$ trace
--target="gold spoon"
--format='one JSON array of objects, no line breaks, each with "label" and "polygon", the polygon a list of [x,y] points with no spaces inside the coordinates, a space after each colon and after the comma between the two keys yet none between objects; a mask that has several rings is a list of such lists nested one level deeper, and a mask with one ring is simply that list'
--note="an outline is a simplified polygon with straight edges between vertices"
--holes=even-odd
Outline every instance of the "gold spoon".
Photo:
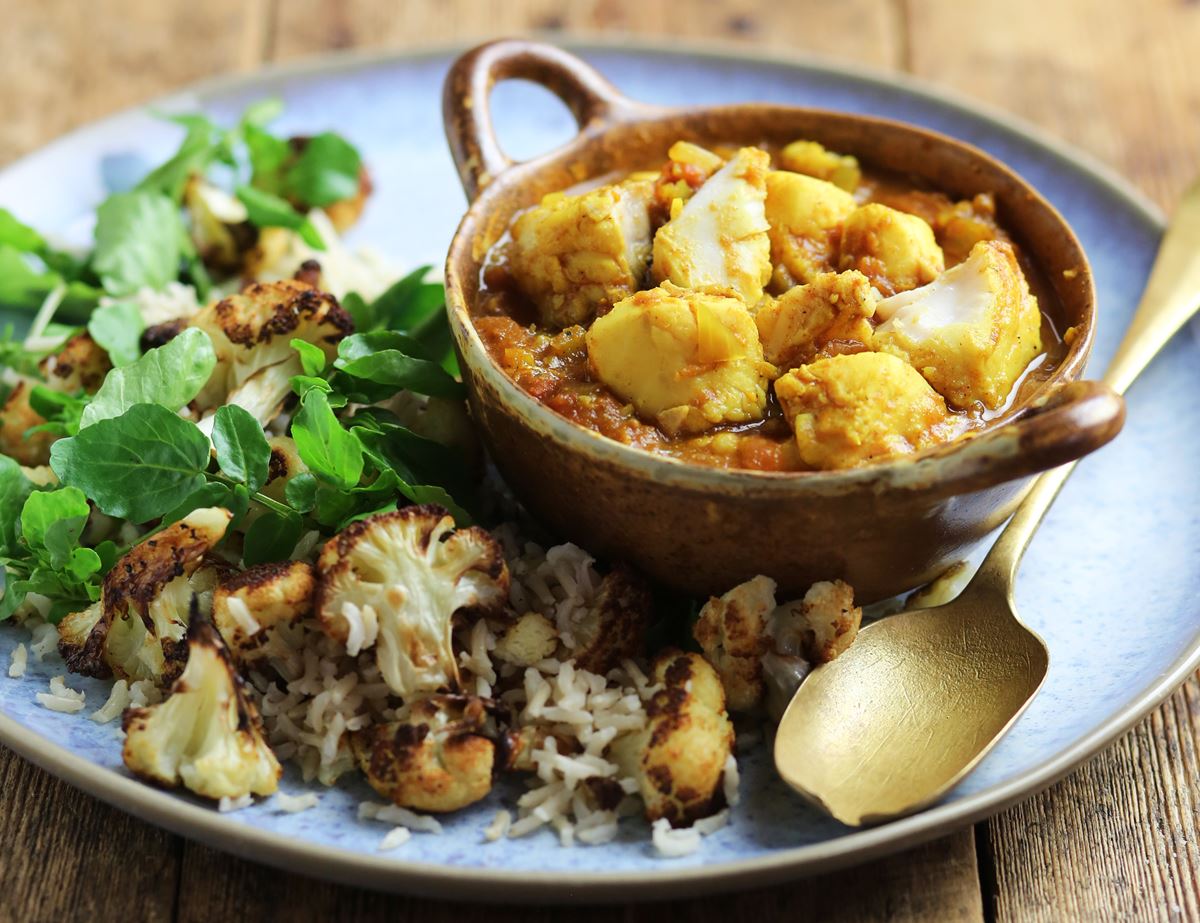
[{"label": "gold spoon", "polygon": [[[1075,466],[1071,464],[1040,475],[964,592],[948,604],[880,620],[864,629],[846,653],[813,671],[795,694],[777,730],[774,761],[785,782],[843,823],[855,826],[880,822],[915,812],[937,800],[979,763],[1031,702],[1047,674],[1048,652],[1043,640],[1019,621],[1012,590],[1020,561],[1039,524]],[[1197,180],[1184,195],[1163,240],[1139,308],[1103,380],[1121,394],[1200,306],[1200,184]]]}]

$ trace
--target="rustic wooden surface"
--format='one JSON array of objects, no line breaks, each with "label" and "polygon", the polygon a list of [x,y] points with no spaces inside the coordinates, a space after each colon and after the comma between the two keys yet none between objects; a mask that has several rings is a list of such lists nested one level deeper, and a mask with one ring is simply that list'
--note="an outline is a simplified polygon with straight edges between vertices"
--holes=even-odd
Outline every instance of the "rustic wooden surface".
[{"label": "rustic wooden surface", "polygon": [[[347,0],[97,0],[84,6],[70,0],[3,0],[0,36],[0,164],[25,153],[75,125],[212,74],[253,69],[261,63],[351,47],[396,48],[525,32],[582,32],[726,40],[777,51],[808,52],[911,72],[1032,120],[1117,168],[1166,209],[1200,168],[1200,9],[1197,0],[866,0],[779,2],[772,0],[505,0]],[[694,921],[809,920],[1200,920],[1200,686],[1195,678],[1134,731],[1058,785],[984,824],[888,859],[779,888],[676,905],[670,914]],[[388,897],[278,872],[193,844],[120,814],[0,749],[0,920],[180,920],[246,919],[538,921],[557,917],[553,910],[491,908]],[[572,910],[579,923],[617,918],[633,923],[657,919],[662,907]]]}]

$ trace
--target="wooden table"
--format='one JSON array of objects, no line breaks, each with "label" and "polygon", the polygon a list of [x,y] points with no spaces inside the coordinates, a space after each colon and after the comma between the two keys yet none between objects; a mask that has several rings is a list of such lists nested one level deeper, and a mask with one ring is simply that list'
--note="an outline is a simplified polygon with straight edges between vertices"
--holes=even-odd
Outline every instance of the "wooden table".
[{"label": "wooden table", "polygon": [[[1024,116],[1106,161],[1167,208],[1200,168],[1200,3],[1195,0],[890,0],[794,1],[568,0],[411,0],[386,4],[369,0],[92,0],[3,0],[0,39],[0,164],[31,150],[73,126],[212,74],[251,70],[263,63],[356,46],[395,48],[539,30],[730,40],[750,46],[824,55],[910,72]],[[1200,919],[1200,685],[1193,679],[1132,733],[1058,785],[990,821],[889,859],[779,888],[677,905],[670,914],[695,921],[810,920],[1005,920]],[[0,920],[90,921],[123,918],[156,921],[279,919],[531,922],[556,917],[554,910],[454,905],[391,897],[322,883],[226,856],[129,818],[0,749]],[[655,920],[665,911],[660,906],[571,910],[574,920]]]}]

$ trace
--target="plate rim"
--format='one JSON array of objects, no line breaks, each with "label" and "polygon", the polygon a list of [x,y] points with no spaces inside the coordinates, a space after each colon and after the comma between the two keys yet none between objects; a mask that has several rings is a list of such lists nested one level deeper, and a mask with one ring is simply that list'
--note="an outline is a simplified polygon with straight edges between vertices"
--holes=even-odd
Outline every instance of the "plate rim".
[{"label": "plate rim", "polygon": [[[253,826],[91,762],[0,711],[0,743],[77,788],[143,820],[239,856],[319,878],[383,890],[472,901],[613,902],[661,899],[759,886],[839,868],[910,847],[974,823],[1044,789],[1123,734],[1171,694],[1200,664],[1199,630],[1171,665],[1107,722],[1018,776],[960,799],[878,827],[854,831],[834,839],[731,862],[619,872],[537,871],[442,865],[373,855],[294,839]],[[535,37],[575,51],[652,53],[667,58],[696,58],[830,74],[865,85],[895,87],[960,114],[990,122],[1052,153],[1065,167],[1089,174],[1121,199],[1150,226],[1160,231],[1166,226],[1162,211],[1140,190],[1104,162],[1005,111],[917,77],[872,66],[852,65],[818,54],[760,50],[731,42],[701,41],[666,44],[652,39],[584,37],[563,33],[531,33]],[[411,62],[446,57],[470,48],[475,42],[449,42],[409,49],[350,50],[304,57],[242,73],[208,78],[81,125],[1,167],[0,178],[104,123],[157,107],[165,110],[272,81],[338,74],[394,62]]]}]

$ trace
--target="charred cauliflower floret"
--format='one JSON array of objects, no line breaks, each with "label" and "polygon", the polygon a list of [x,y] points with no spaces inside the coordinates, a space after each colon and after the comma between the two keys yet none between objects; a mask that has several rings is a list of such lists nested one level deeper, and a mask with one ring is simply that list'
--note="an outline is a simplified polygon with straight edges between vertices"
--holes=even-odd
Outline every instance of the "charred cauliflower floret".
[{"label": "charred cauliflower floret", "polygon": [[405,700],[439,690],[458,690],[460,683],[458,661],[451,642],[456,621],[502,613],[510,580],[501,549],[489,533],[478,527],[455,530],[453,518],[441,506],[421,505],[376,515],[352,524],[325,544],[317,562],[318,587],[315,607],[325,633],[345,644],[351,655],[373,647],[382,676],[392,691]]},{"label": "charred cauliflower floret", "polygon": [[858,205],[853,196],[827,181],[798,173],[780,170],[771,172],[767,178],[766,216],[770,226],[769,236],[774,274],[773,283],[777,291],[783,291],[795,285],[812,281],[817,275],[836,269],[837,237],[842,224]]},{"label": "charred cauliflower floret", "polygon": [[210,336],[217,359],[216,369],[193,403],[197,410],[207,413],[228,402],[242,406],[264,425],[277,415],[285,398],[291,393],[291,377],[302,372],[299,357],[289,342],[296,337],[321,348],[330,360],[336,356],[338,342],[352,330],[352,321],[332,296],[292,279],[266,283],[253,283],[243,291],[210,304],[194,316],[189,324],[203,330]]},{"label": "charred cauliflower floret", "polygon": [[215,628],[199,618],[189,629],[187,664],[165,701],[157,705],[126,709],[122,722],[126,737],[123,749],[124,763],[135,775],[170,788],[181,784],[199,796],[213,799],[272,794],[283,770],[264,739],[260,718]]},{"label": "charred cauliflower floret", "polygon": [[558,645],[558,633],[553,623],[545,616],[536,612],[527,612],[510,625],[497,640],[493,655],[497,660],[523,667],[528,667],[553,655]]},{"label": "charred cauliflower floret", "polygon": [[637,572],[625,565],[618,565],[601,580],[592,608],[570,630],[575,642],[574,657],[577,668],[601,675],[620,665],[622,660],[642,655],[645,649],[647,631],[652,617],[652,600],[649,586]]},{"label": "charred cauliflower floret", "polygon": [[886,297],[930,283],[942,273],[945,265],[943,252],[937,243],[931,226],[921,217],[896,210],[878,203],[869,203],[858,208],[846,218],[842,232],[838,265],[841,270],[858,270],[868,277],[880,293]]},{"label": "charred cauliflower floret", "polygon": [[232,517],[227,510],[220,508],[199,509],[136,545],[104,576],[100,602],[81,612],[66,616],[58,625],[60,652],[72,672],[101,677],[112,675],[132,681],[150,679],[163,686],[178,676],[187,655],[185,640],[191,608],[195,600],[202,612],[209,612],[218,575],[215,568],[202,566],[205,557],[223,537]]},{"label": "charred cauliflower floret", "polygon": [[794,287],[778,298],[760,308],[755,317],[766,361],[783,370],[812,361],[826,347],[833,345],[858,345],[865,348],[871,341],[873,328],[870,323],[880,297],[862,273],[852,271],[844,273],[824,273],[816,276],[810,283]]},{"label": "charred cauliflower floret", "polygon": [[47,464],[54,435],[44,432],[26,435],[29,429],[43,424],[47,421],[31,407],[30,394],[37,383],[33,379],[20,378],[14,382],[0,411],[0,452],[25,466],[38,466]]},{"label": "charred cauliflower floret", "polygon": [[593,374],[619,396],[633,404],[640,416],[656,422],[667,434],[699,432],[721,423],[740,423],[761,419],[766,406],[768,365],[762,359],[762,349],[753,319],[739,298],[684,290],[666,282],[661,287],[639,293],[617,304],[611,312],[596,320],[586,335],[589,363]]},{"label": "charred cauliflower floret", "polygon": [[748,305],[757,304],[770,277],[771,268],[767,218],[765,213],[766,179],[770,164],[769,155],[759,148],[741,148],[728,163],[709,178],[654,236],[652,271],[656,282],[668,281],[687,289],[715,288],[733,290]]},{"label": "charred cauliflower floret", "polygon": [[767,634],[767,622],[775,607],[775,580],[760,575],[732,589],[720,597],[711,598],[701,610],[692,633],[702,648],[706,659],[718,672],[730,711],[751,711],[759,704],[763,696],[762,658],[770,648],[770,640]]},{"label": "charred cauliflower floret", "polygon": [[197,252],[206,266],[221,275],[235,275],[241,270],[246,254],[254,245],[257,235],[255,229],[249,222],[249,214],[244,204],[225,190],[207,181],[200,174],[193,174],[184,186],[183,203],[187,218],[189,234]]},{"label": "charred cauliflower floret", "polygon": [[303,561],[284,561],[259,565],[240,572],[223,575],[218,582],[213,598],[212,620],[236,660],[244,666],[263,658],[262,648],[271,629],[280,624],[291,624],[301,619],[311,611],[315,589],[315,581],[312,567]]},{"label": "charred cauliflower floret", "polygon": [[830,182],[849,193],[855,193],[861,180],[861,171],[857,158],[847,155],[841,155],[828,150],[818,142],[806,140],[799,140],[786,145],[780,153],[780,163],[784,170],[806,175]]},{"label": "charred cauliflower floret", "polygon": [[770,628],[776,650],[786,654],[801,654],[812,663],[827,663],[846,651],[856,638],[861,622],[862,610],[854,605],[852,588],[841,580],[817,582],[810,587],[803,599],[779,607],[772,617]]},{"label": "charred cauliflower floret", "polygon": [[543,198],[540,204],[521,214],[512,226],[512,240],[508,250],[509,268],[519,288],[533,301],[543,322],[559,328],[587,322],[595,315],[638,289],[644,277],[650,254],[649,183],[636,181],[604,186],[576,195],[555,192]]},{"label": "charred cauliflower floret", "polygon": [[816,469],[849,468],[892,456],[909,454],[943,441],[952,434],[954,424],[943,400],[910,365],[886,353],[866,352],[820,359],[785,374],[775,382],[775,392],[787,420],[791,423],[802,462]]},{"label": "charred cauliflower floret", "polygon": [[354,733],[350,739],[360,766],[373,789],[400,807],[433,812],[450,812],[479,801],[490,792],[497,758],[495,744],[486,727],[488,715],[485,701],[476,697],[437,695],[416,702],[402,711],[398,721],[373,726]]},{"label": "charred cauliflower floret", "polygon": [[1011,244],[1003,241],[987,241],[976,244],[969,258],[927,286],[889,298],[879,304],[878,315],[884,321],[874,332],[875,347],[905,359],[952,405],[967,409],[977,401],[992,410],[1004,403],[1018,378],[1042,349],[1040,330],[1041,317],[1037,299],[1030,291]]},{"label": "charred cauliflower floret", "polygon": [[668,819],[673,826],[684,826],[718,811],[723,803],[722,780],[725,766],[732,749],[734,733],[726,712],[721,682],[713,668],[698,654],[667,651],[659,656],[652,671],[654,681],[663,685],[647,705],[647,728],[618,738],[612,745],[612,756],[625,774],[637,780],[648,820]]},{"label": "charred cauliflower floret", "polygon": [[81,391],[91,394],[96,393],[112,366],[108,353],[86,332],[71,336],[57,352],[44,358],[38,366],[49,388],[66,393],[74,393]]}]

